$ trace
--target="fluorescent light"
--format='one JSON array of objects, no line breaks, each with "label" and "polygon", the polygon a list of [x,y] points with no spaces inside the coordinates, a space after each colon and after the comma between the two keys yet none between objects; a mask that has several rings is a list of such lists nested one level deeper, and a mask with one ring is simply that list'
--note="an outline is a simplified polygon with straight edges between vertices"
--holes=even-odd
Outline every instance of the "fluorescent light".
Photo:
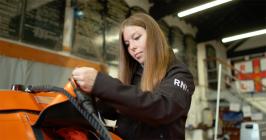
[{"label": "fluorescent light", "polygon": [[224,38],[223,37],[222,42],[225,43],[232,41],[246,38],[255,36],[259,35],[266,34],[266,29],[262,29],[262,30],[255,31],[242,34],[229,37]]},{"label": "fluorescent light", "polygon": [[178,17],[182,17],[198,12],[212,7],[228,2],[233,0],[215,0],[217,1],[213,1],[199,6],[183,11],[178,13]]}]

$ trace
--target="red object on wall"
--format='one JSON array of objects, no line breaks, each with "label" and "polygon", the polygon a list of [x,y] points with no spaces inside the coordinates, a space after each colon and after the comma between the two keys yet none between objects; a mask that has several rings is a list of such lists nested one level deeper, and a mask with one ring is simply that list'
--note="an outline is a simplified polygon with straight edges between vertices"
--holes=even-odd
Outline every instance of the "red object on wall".
[{"label": "red object on wall", "polygon": [[[239,73],[238,76],[239,80],[253,80],[254,82],[255,92],[261,92],[263,90],[262,79],[265,78],[266,78],[266,71],[261,71],[260,67],[261,63],[260,65],[260,59],[258,58],[256,58],[252,60],[253,72],[251,73]],[[242,64],[240,64],[239,68],[241,72],[245,71],[246,70],[246,66],[243,62]]]}]

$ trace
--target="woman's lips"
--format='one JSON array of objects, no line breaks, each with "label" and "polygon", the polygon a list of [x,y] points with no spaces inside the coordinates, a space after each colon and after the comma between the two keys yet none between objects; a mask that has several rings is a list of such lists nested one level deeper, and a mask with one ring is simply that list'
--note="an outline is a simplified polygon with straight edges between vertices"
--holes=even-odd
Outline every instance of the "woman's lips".
[{"label": "woman's lips", "polygon": [[135,54],[135,56],[138,60],[141,56],[141,53],[143,52],[139,52]]}]

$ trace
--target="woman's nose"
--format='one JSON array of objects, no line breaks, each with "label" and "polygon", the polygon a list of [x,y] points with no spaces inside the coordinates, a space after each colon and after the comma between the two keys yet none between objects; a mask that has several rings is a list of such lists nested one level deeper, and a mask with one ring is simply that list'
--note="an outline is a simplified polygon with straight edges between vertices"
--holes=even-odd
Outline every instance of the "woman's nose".
[{"label": "woman's nose", "polygon": [[133,46],[132,51],[135,51],[137,49],[134,47]]},{"label": "woman's nose", "polygon": [[134,51],[138,48],[134,45],[130,45],[130,49],[133,51]]}]

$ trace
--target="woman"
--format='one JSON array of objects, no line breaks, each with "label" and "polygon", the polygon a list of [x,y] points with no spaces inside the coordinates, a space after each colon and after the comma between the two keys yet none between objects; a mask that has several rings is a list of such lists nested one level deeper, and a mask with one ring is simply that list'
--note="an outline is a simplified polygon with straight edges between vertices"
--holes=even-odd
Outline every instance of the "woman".
[{"label": "woman", "polygon": [[111,77],[92,68],[87,67],[77,68],[73,71],[73,77],[77,82],[81,89],[88,93],[97,97],[109,106],[115,109],[117,122],[116,133],[125,140],[155,140],[159,139],[174,140],[185,140],[185,124],[191,101],[191,97],[194,91],[194,86],[193,77],[185,65],[176,60],[173,53],[167,44],[165,36],[159,26],[153,18],[146,14],[138,13],[128,18],[122,22],[120,33],[120,51],[119,80]]}]

